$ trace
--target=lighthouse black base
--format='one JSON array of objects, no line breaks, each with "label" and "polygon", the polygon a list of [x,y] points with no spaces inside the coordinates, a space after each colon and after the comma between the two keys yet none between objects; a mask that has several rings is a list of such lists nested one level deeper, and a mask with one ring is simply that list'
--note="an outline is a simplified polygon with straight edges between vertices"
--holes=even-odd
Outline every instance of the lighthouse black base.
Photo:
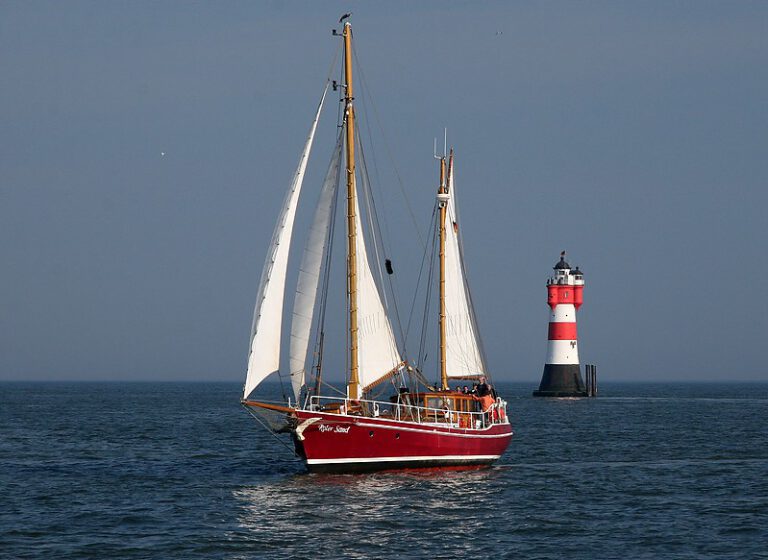
[{"label": "lighthouse black base", "polygon": [[586,387],[582,379],[579,364],[545,364],[541,382],[538,390],[533,392],[533,397],[587,397],[587,392]]}]

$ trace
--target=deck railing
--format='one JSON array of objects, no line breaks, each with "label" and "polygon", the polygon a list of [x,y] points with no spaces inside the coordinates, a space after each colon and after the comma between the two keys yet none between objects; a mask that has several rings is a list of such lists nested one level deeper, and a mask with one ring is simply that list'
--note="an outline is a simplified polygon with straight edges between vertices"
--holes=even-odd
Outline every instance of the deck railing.
[{"label": "deck railing", "polygon": [[439,408],[431,408],[412,403],[400,398],[395,402],[359,399],[355,400],[339,397],[333,397],[313,396],[309,398],[306,405],[308,410],[334,413],[344,415],[356,415],[385,418],[401,421],[407,421],[421,424],[447,427],[481,429],[486,428],[494,424],[508,424],[506,409],[507,402],[499,397],[486,411],[466,411],[456,410],[450,407],[450,395],[435,395],[446,400],[446,406]]}]

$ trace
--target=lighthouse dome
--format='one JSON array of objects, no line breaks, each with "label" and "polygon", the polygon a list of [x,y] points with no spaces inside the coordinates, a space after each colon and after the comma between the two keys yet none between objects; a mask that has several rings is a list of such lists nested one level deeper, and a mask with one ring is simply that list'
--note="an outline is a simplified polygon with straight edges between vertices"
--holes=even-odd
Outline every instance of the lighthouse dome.
[{"label": "lighthouse dome", "polygon": [[569,269],[571,268],[569,264],[565,261],[565,257],[561,255],[560,261],[552,268],[555,270]]}]

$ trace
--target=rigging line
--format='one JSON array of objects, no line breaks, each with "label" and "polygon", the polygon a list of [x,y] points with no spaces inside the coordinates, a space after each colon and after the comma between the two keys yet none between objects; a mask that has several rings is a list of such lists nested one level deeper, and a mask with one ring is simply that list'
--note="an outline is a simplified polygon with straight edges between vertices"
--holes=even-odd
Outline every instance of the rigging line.
[{"label": "rigging line", "polygon": [[[362,150],[363,141],[360,132],[360,128],[364,126],[367,132],[368,140],[371,151],[374,170],[374,175],[376,179],[376,185],[383,185],[378,168],[375,148],[372,135],[371,128],[366,119],[362,119],[357,115],[361,125],[358,129],[358,142]],[[386,246],[388,241],[391,237],[386,213],[382,217],[384,224],[384,230],[386,234],[386,238],[382,236],[382,247],[386,255],[391,253],[390,249]],[[368,113],[366,102],[366,97],[368,92],[366,87],[359,87],[362,93],[361,100],[363,108],[363,114],[367,115]],[[374,185],[368,177],[369,185]],[[367,167],[366,169],[366,175],[368,175]],[[377,218],[378,221],[378,213]]]},{"label": "rigging line", "polygon": [[342,48],[342,41],[339,41],[339,43],[333,57],[332,62],[326,77],[326,84],[331,80],[331,76],[335,67],[338,56]]},{"label": "rigging line", "polygon": [[[360,155],[363,168],[363,177],[367,208],[369,212],[369,224],[374,235],[378,234],[378,245],[373,245],[376,250],[377,265],[386,308],[389,310],[389,304],[384,279],[384,275],[381,270],[381,258],[378,253],[378,246],[380,245],[385,257],[393,255],[389,246],[389,241],[392,237],[389,230],[389,223],[386,212],[380,214],[376,209],[376,200],[373,193],[374,184],[371,180],[365,150],[363,146],[362,127],[368,132],[368,140],[372,155],[374,172],[376,179],[376,185],[382,185],[378,167],[371,129],[366,119],[360,119],[361,126],[358,130],[357,142],[360,147]],[[402,354],[406,354],[407,343],[403,329],[403,324],[397,302],[397,292],[392,274],[387,274],[386,278],[392,298]],[[366,97],[370,97],[366,87],[361,87],[362,94],[361,98],[365,114],[367,114]],[[384,234],[381,225],[382,220],[384,224]],[[373,243],[377,243],[376,238]]]},{"label": "rigging line", "polygon": [[283,381],[283,375],[280,370],[279,367],[277,371],[282,395],[284,401],[287,401],[287,397]]},{"label": "rigging line", "polygon": [[418,226],[418,222],[416,218],[406,190],[397,166],[384,130],[381,124],[381,120],[366,80],[362,64],[360,63],[356,48],[353,47],[353,55],[357,61],[363,92],[368,95],[378,127],[381,131],[384,142],[386,152],[394,171],[401,192],[404,198],[411,219],[422,247],[426,247],[425,241]]},{"label": "rigging line", "polygon": [[[390,242],[391,238],[389,223],[386,212],[380,215],[384,225],[384,236],[379,220],[380,213],[376,211],[374,193],[373,195],[374,184],[370,179],[367,163],[364,152],[362,136],[358,127],[358,142],[360,147],[368,193],[370,199],[369,204],[374,210],[374,216],[381,246],[385,258],[392,255]],[[392,297],[400,342],[403,356],[407,355],[407,339],[403,327],[397,299],[396,279],[392,273],[386,275]],[[369,144],[371,149],[376,185],[382,184],[379,172],[371,128],[366,119],[359,119],[367,132]],[[361,98],[364,114],[368,114],[366,102],[366,97],[371,98],[366,84],[361,84],[362,97]],[[377,262],[380,276],[383,276],[380,269],[381,263]],[[387,304],[386,297],[386,290],[384,290],[385,304]]]},{"label": "rigging line", "polygon": [[315,337],[315,343],[317,363],[313,362],[313,368],[316,372],[315,377],[315,385],[322,374],[321,370],[322,366],[320,359],[324,343],[324,335],[327,306],[328,288],[330,280],[330,275],[333,251],[333,244],[336,221],[336,217],[338,213],[338,189],[341,173],[341,169],[340,152],[342,148],[343,131],[340,131],[338,139],[331,160],[338,159],[334,188],[334,192],[330,198],[335,201],[331,204],[331,212],[328,230],[326,240],[326,252],[323,273],[323,282],[321,286],[321,290],[320,307],[316,326]]},{"label": "rigging line", "polygon": [[435,239],[433,234],[432,245],[432,249],[430,253],[429,265],[427,269],[427,273],[425,295],[425,302],[422,317],[422,326],[420,335],[419,354],[417,366],[422,371],[426,360],[426,356],[424,352],[426,345],[426,340],[429,322],[432,287],[433,279],[434,257]]},{"label": "rigging line", "polygon": [[[376,209],[375,201],[368,171],[367,162],[361,139],[358,134],[358,141],[362,171],[361,176],[365,203],[367,212],[368,223],[373,239],[373,244],[376,255],[376,263],[380,284],[384,288],[384,275],[381,268],[381,257],[379,254],[379,245],[384,252],[386,257],[386,251],[383,245],[383,239],[380,224],[378,220],[379,213]],[[395,315],[401,340],[401,345],[405,354],[405,340],[397,302],[397,296],[391,280],[391,275],[387,275],[390,280],[390,287]],[[388,312],[389,306],[385,288],[383,293],[385,308]],[[393,349],[397,352],[397,348]]]},{"label": "rigging line", "polygon": [[322,385],[343,396],[347,396],[345,392],[338,389],[338,388],[331,384],[323,380],[324,381],[321,381]]},{"label": "rigging line", "polygon": [[[409,336],[413,316],[413,312],[416,306],[416,302],[421,284],[421,280],[429,249],[426,245],[423,251],[422,259],[417,280],[416,289],[413,296],[409,313],[405,336]],[[433,227],[432,222],[435,218],[435,211],[434,208],[430,223],[430,229]]]},{"label": "rigging line", "polygon": [[421,371],[427,356],[423,353],[426,347],[426,340],[429,324],[430,308],[430,304],[434,274],[434,265],[437,241],[437,202],[433,208],[433,218],[432,222],[433,228],[432,239],[432,243],[427,280],[427,286],[424,311],[422,322],[422,329],[420,341],[418,365]]},{"label": "rigging line", "polygon": [[[372,128],[364,117],[359,120],[367,133],[369,145],[371,150],[374,173],[376,179],[375,183],[371,181],[363,146],[363,141],[360,127],[358,127],[358,142],[360,147],[368,193],[369,199],[368,203],[369,207],[373,207],[375,223],[381,247],[385,258],[392,256],[391,243],[391,236],[388,217],[386,212],[380,214],[376,209],[375,200],[373,191],[375,186],[381,189],[382,182],[377,162],[376,151],[373,139]],[[403,355],[407,355],[407,342],[399,310],[396,285],[396,279],[393,274],[387,274],[386,277],[392,296],[399,337]],[[371,99],[367,83],[361,82],[360,90],[362,94],[361,99],[365,116],[369,113],[367,109],[366,98]],[[383,275],[380,269],[381,263],[377,261],[380,277],[382,277],[382,289],[384,286]],[[359,59],[354,52],[358,67],[362,68]],[[385,304],[389,305],[386,299],[386,290],[384,290]],[[383,222],[383,234],[380,222]]]},{"label": "rigging line", "polygon": [[271,427],[263,422],[261,418],[248,407],[245,407],[249,413],[256,421],[260,423],[263,428],[269,433],[279,442],[289,450],[293,456],[298,457],[296,450],[287,445],[274,431]]},{"label": "rigging line", "polygon": [[[378,226],[378,218],[373,201],[369,176],[363,146],[358,133],[356,138],[358,147],[361,172],[361,182],[364,206],[366,211],[366,221],[372,238],[376,267],[381,284],[383,284],[383,274],[381,268],[381,257],[379,253],[379,248],[384,249],[381,237],[381,232]],[[385,291],[383,294],[385,308],[389,307]],[[364,222],[361,215],[361,224]]]},{"label": "rigging line", "polygon": [[[331,81],[331,77],[333,73],[340,52],[341,52],[343,45],[343,41],[339,41],[333,57],[332,62],[326,77],[326,84]],[[336,117],[337,126],[338,128],[339,124],[341,107],[339,106],[337,109],[337,119]],[[342,76],[343,74],[343,65],[341,65],[339,70]],[[336,83],[343,83],[343,80],[341,80]],[[336,90],[336,86],[334,84],[334,90]]]},{"label": "rigging line", "polygon": [[345,114],[345,94],[344,96],[345,89],[344,84],[345,78],[344,65],[341,63],[339,70],[339,79],[337,83],[338,84],[339,98],[337,106],[337,128],[343,128],[346,117]]}]

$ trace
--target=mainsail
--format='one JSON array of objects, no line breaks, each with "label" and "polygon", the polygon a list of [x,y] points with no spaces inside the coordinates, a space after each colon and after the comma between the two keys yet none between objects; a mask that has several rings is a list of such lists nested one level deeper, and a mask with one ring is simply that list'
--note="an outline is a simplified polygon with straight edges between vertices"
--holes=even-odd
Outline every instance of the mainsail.
[{"label": "mainsail", "polygon": [[448,173],[448,192],[450,196],[446,212],[445,275],[446,295],[445,299],[446,317],[446,366],[447,376],[456,378],[480,375],[486,372],[473,311],[466,284],[459,231],[459,223],[456,207],[456,192],[455,188],[453,162],[451,157]]},{"label": "mainsail", "polygon": [[328,239],[328,232],[335,205],[334,205],[339,181],[341,154],[343,142],[343,130],[339,135],[325,179],[305,246],[299,271],[292,317],[290,347],[290,371],[292,387],[297,401],[306,376],[306,362],[316,298],[318,289],[324,255]]},{"label": "mainsail", "polygon": [[252,391],[269,375],[279,370],[283,306],[287,265],[296,209],[310,152],[321,111],[328,87],[326,84],[294,177],[289,188],[281,211],[277,221],[261,277],[254,313],[251,333],[247,375],[244,387],[243,397],[247,398]]},{"label": "mainsail", "polygon": [[356,198],[356,214],[355,221],[357,232],[356,262],[357,266],[358,326],[359,381],[364,390],[374,385],[380,380],[388,375],[395,373],[402,362],[396,343],[394,334],[373,275],[368,258],[361,222],[360,208]]}]

